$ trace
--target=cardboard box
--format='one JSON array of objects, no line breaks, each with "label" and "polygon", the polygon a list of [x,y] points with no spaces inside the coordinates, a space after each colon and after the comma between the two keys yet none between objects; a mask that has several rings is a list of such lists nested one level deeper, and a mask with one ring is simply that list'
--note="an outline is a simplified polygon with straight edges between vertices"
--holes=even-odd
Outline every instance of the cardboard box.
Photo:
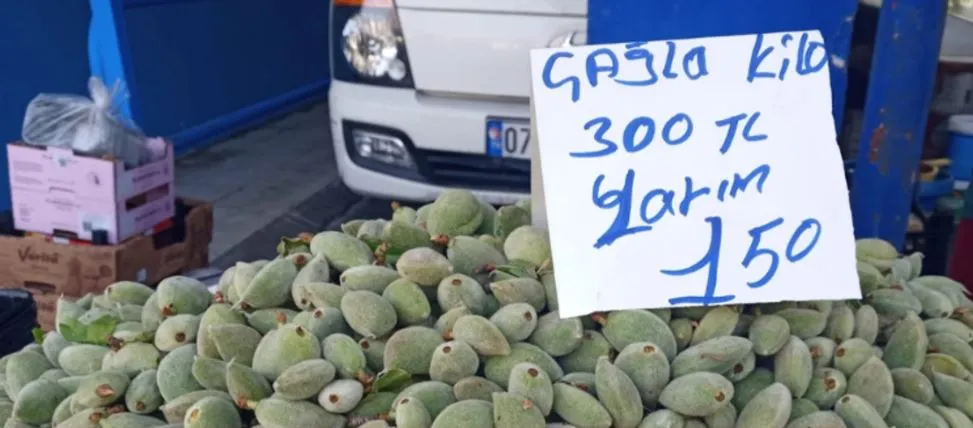
[{"label": "cardboard box", "polygon": [[[189,209],[184,222],[176,221],[179,227],[153,236],[137,236],[116,246],[84,246],[56,244],[39,237],[0,236],[0,287],[25,288],[32,292],[38,307],[38,321],[45,330],[53,328],[56,299],[60,296],[80,297],[87,293],[100,293],[110,284],[123,280],[130,280],[152,285],[167,277],[207,265],[213,230],[213,209],[210,203],[184,200]],[[182,238],[177,242],[165,244],[167,238]]]},{"label": "cardboard box", "polygon": [[79,155],[68,149],[49,147],[38,147],[15,143],[7,145],[12,206],[15,227],[19,230],[56,235],[68,234],[83,240],[92,240],[92,230],[106,230],[108,243],[116,244],[145,231],[164,220],[174,215],[174,168],[172,146],[160,139],[151,141],[164,156],[154,162],[126,170],[121,162]]}]

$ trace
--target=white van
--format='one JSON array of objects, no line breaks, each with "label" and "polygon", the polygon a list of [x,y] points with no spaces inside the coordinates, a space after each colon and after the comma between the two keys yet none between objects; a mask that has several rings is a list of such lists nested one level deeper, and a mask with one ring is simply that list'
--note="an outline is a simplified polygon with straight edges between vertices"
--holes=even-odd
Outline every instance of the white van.
[{"label": "white van", "polygon": [[350,189],[365,195],[411,201],[432,201],[444,188],[467,188],[484,200],[498,204],[511,203],[530,193],[529,69],[528,50],[536,48],[585,44],[587,0],[333,0],[330,26],[332,82],[329,96],[332,136],[341,178]]}]

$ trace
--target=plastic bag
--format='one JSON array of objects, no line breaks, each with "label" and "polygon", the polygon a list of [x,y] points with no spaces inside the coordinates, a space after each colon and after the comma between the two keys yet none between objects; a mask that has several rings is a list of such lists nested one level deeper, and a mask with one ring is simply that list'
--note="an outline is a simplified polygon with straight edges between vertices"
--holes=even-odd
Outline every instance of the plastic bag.
[{"label": "plastic bag", "polygon": [[63,94],[40,94],[33,99],[27,107],[22,130],[23,140],[30,145],[69,148],[79,153],[95,157],[112,156],[122,161],[128,168],[140,165],[151,160],[152,155],[145,145],[146,138],[135,124],[118,114],[113,102],[116,96],[120,96],[122,91],[117,83],[110,92],[98,77],[90,77],[88,84],[90,99],[82,96]]}]

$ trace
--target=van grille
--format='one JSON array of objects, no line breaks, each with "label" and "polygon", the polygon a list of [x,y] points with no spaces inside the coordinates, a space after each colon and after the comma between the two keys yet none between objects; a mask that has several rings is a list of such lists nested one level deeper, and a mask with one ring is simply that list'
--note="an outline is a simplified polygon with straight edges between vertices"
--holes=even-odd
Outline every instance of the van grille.
[{"label": "van grille", "polygon": [[494,158],[483,155],[424,150],[417,150],[420,159],[424,161],[423,175],[433,184],[448,187],[458,187],[472,189],[524,193],[530,193],[530,161],[519,159],[508,159]]}]

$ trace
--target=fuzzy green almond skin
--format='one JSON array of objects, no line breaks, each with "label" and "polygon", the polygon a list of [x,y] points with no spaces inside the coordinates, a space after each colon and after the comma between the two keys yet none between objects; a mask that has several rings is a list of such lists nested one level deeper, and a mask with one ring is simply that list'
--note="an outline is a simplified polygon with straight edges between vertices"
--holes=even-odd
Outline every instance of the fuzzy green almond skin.
[{"label": "fuzzy green almond skin", "polygon": [[330,413],[316,404],[304,401],[298,402],[274,398],[267,398],[258,403],[255,410],[256,419],[262,426],[269,427],[333,428],[345,428],[347,417]]},{"label": "fuzzy green almond skin", "polygon": [[845,426],[844,420],[836,413],[832,411],[815,411],[794,419],[786,425],[786,428],[819,427],[838,427]]},{"label": "fuzzy green almond skin", "polygon": [[492,400],[492,394],[495,392],[503,392],[504,390],[501,386],[485,378],[476,376],[471,376],[460,380],[455,383],[453,387],[454,395],[457,400],[461,400],[478,399],[488,401]]},{"label": "fuzzy green almond skin", "polygon": [[551,250],[549,237],[547,231],[531,225],[524,225],[512,231],[504,242],[504,253],[509,260],[522,260],[531,263],[536,266],[540,266],[551,259]]},{"label": "fuzzy green almond skin", "polygon": [[160,325],[155,334],[154,343],[159,350],[165,352],[169,352],[188,343],[195,343],[196,335],[199,329],[201,316],[186,314],[180,314],[166,318]]},{"label": "fuzzy green almond skin", "polygon": [[468,236],[456,236],[450,240],[446,252],[447,257],[454,267],[454,272],[476,278],[481,276],[481,272],[485,266],[492,265],[494,266],[506,264],[507,260],[503,253],[493,246],[477,238]]},{"label": "fuzzy green almond skin", "polygon": [[891,407],[885,418],[890,425],[899,427],[918,426],[932,428],[950,428],[949,424],[941,415],[931,408],[923,404],[899,396],[895,396]]},{"label": "fuzzy green almond skin", "polygon": [[775,381],[783,384],[789,388],[794,397],[802,397],[808,388],[813,372],[813,360],[808,347],[805,342],[795,336],[791,336],[788,342],[774,357],[774,369]]},{"label": "fuzzy green almond skin", "polygon": [[249,401],[256,402],[268,397],[272,394],[272,387],[265,377],[251,368],[232,361],[227,364],[226,379],[228,393],[237,403]]},{"label": "fuzzy green almond skin", "polygon": [[644,415],[642,401],[637,387],[630,377],[622,370],[611,363],[608,357],[603,357],[598,360],[595,371],[596,388],[599,400],[612,416],[615,426],[620,428],[627,427],[637,427]]},{"label": "fuzzy green almond skin", "polygon": [[482,216],[482,220],[480,225],[474,233],[478,235],[491,233],[495,230],[495,226],[497,215],[497,208],[491,204],[484,201],[480,201]]},{"label": "fuzzy green almond skin", "polygon": [[873,356],[854,372],[848,379],[847,393],[859,396],[867,401],[884,417],[889,412],[894,394],[894,382],[888,367],[879,359]]},{"label": "fuzzy green almond skin", "polygon": [[416,284],[401,277],[389,284],[382,293],[382,296],[391,303],[395,310],[399,322],[406,325],[418,325],[426,322],[432,313],[432,306],[425,292]]},{"label": "fuzzy green almond skin", "polygon": [[399,274],[404,278],[424,287],[436,287],[446,277],[454,272],[453,266],[445,256],[438,252],[430,248],[424,247],[417,247],[409,250],[403,253],[396,262],[396,268]]},{"label": "fuzzy green almond skin", "polygon": [[677,345],[674,337],[666,322],[651,312],[639,310],[612,311],[603,318],[602,325],[602,332],[605,337],[613,346],[615,350],[620,351],[630,344],[638,342],[650,342],[656,344],[671,362],[677,354]]},{"label": "fuzzy green almond skin", "polygon": [[696,345],[691,346],[675,357],[671,363],[673,377],[678,377],[690,373],[700,371],[707,371],[719,373],[724,373],[732,369],[734,365],[744,360],[752,348],[752,344],[748,339],[735,336],[724,336],[711,339]]},{"label": "fuzzy green almond skin", "polygon": [[[482,400],[466,400],[452,403],[440,412],[434,419],[430,427],[433,428],[445,428],[461,426],[472,428],[494,428],[494,420],[493,407],[490,402]],[[396,411],[396,417],[398,417],[398,411]],[[403,428],[407,426],[403,424]]]},{"label": "fuzzy green almond skin", "polygon": [[187,393],[203,389],[201,385],[196,381],[191,372],[192,365],[196,352],[196,348],[195,344],[190,344],[178,348],[167,354],[161,361],[158,368],[158,384],[160,393],[167,402]]},{"label": "fuzzy green almond skin", "polygon": [[[77,344],[66,347],[59,355],[59,364],[61,368],[71,376],[82,376],[94,373],[102,369],[104,358],[111,350],[105,346],[85,344]],[[8,386],[18,373],[10,373],[11,369],[16,369],[15,365],[18,361],[12,361],[8,366]]]},{"label": "fuzzy green almond skin", "polygon": [[319,392],[336,377],[336,368],[329,362],[322,359],[312,359],[297,364],[284,371],[275,381],[272,386],[276,395],[289,400],[297,401],[309,399]]},{"label": "fuzzy green almond skin", "polygon": [[744,427],[783,427],[788,421],[791,413],[792,397],[788,387],[780,383],[774,383],[756,395],[743,409],[739,414],[737,421],[737,426]]},{"label": "fuzzy green almond skin", "polygon": [[843,419],[847,426],[852,427],[874,427],[887,428],[888,426],[885,422],[880,414],[864,399],[856,395],[848,394],[839,399],[834,408],[835,412]]},{"label": "fuzzy green almond skin", "polygon": [[790,420],[794,420],[806,415],[819,411],[820,409],[815,403],[805,398],[792,399],[791,407]]},{"label": "fuzzy green almond skin", "polygon": [[[502,306],[489,319],[503,334],[508,340],[508,342],[514,343],[524,341],[528,339],[537,327],[538,321],[538,317],[537,312],[532,305],[522,302],[517,302]],[[595,361],[591,361],[590,371],[593,371]],[[568,369],[570,372],[575,370]]]},{"label": "fuzzy green almond skin", "polygon": [[192,370],[193,377],[206,389],[217,390],[226,390],[226,363],[221,360],[202,356],[197,356],[193,363]]},{"label": "fuzzy green almond skin", "polygon": [[508,388],[508,392],[521,396],[531,401],[545,417],[550,414],[553,404],[553,385],[550,379],[544,370],[535,364],[527,363],[521,363],[514,367],[511,373]]},{"label": "fuzzy green almond skin", "polygon": [[660,404],[684,415],[702,417],[713,413],[724,406],[729,405],[733,398],[735,390],[732,383],[720,374],[707,372],[695,372],[672,380],[663,390],[659,398]]},{"label": "fuzzy green almond skin", "polygon": [[368,220],[361,224],[355,238],[367,244],[370,248],[374,248],[381,244],[384,229],[388,221],[381,219],[376,219],[372,220]]},{"label": "fuzzy green almond skin", "polygon": [[808,389],[803,398],[808,400],[814,403],[816,407],[824,409],[833,408],[834,403],[846,392],[848,384],[847,378],[839,371],[835,369],[826,367],[824,368],[815,369]]},{"label": "fuzzy green almond skin", "polygon": [[951,428],[973,428],[973,421],[968,416],[958,409],[937,405],[932,406],[932,409],[945,419]]},{"label": "fuzzy green almond skin", "polygon": [[27,423],[40,424],[49,422],[53,416],[55,410],[68,394],[54,381],[39,379],[29,383],[21,389],[13,405],[12,414],[19,420]]},{"label": "fuzzy green almond skin", "polygon": [[451,236],[466,235],[471,235],[479,228],[483,221],[483,214],[480,201],[468,191],[462,190],[447,190],[442,192],[430,208],[425,221],[426,229],[432,236],[441,235]]},{"label": "fuzzy green almond skin", "polygon": [[923,364],[929,341],[925,326],[915,313],[910,312],[894,329],[884,348],[882,359],[889,369],[904,368],[920,369]]},{"label": "fuzzy green almond skin", "polygon": [[968,415],[973,414],[973,384],[957,378],[936,372],[933,375],[933,384],[937,394],[944,404],[957,409]]},{"label": "fuzzy green almond skin", "polygon": [[418,428],[431,426],[433,422],[432,418],[428,411],[420,401],[411,397],[404,397],[398,401],[396,405],[395,420],[396,425],[403,428],[414,427]]},{"label": "fuzzy green almond skin", "polygon": [[367,360],[364,352],[357,342],[351,337],[345,334],[337,333],[327,337],[322,342],[321,348],[324,359],[333,364],[340,376],[347,378],[353,378],[357,377],[367,369]]},{"label": "fuzzy green almond skin", "polygon": [[183,424],[184,428],[234,427],[242,427],[243,423],[239,411],[233,403],[227,400],[215,397],[208,397],[202,399],[193,405],[186,413]]},{"label": "fuzzy green almond skin", "polygon": [[470,345],[480,355],[485,357],[510,355],[511,347],[508,341],[501,331],[492,323],[487,319],[481,316],[475,315],[468,315],[458,319],[454,325],[452,332],[453,336],[456,340],[464,342]]},{"label": "fuzzy green almond skin", "polygon": [[689,345],[695,345],[705,341],[716,337],[727,336],[731,335],[740,318],[740,314],[736,308],[728,307],[716,307],[707,313],[699,322]]},{"label": "fuzzy green almond skin", "polygon": [[756,317],[749,331],[748,336],[753,344],[753,350],[757,355],[764,356],[770,356],[775,354],[787,343],[791,336],[790,327],[786,319],[774,314],[767,314]]},{"label": "fuzzy green almond skin", "polygon": [[[255,275],[246,290],[240,297],[240,301],[236,304],[246,310],[271,308],[281,306],[287,303],[291,295],[291,285],[300,270],[291,259],[285,258],[274,260],[269,263]],[[296,257],[305,257],[305,255],[299,255]]]},{"label": "fuzzy green almond skin", "polygon": [[383,239],[384,243],[389,249],[401,252],[414,248],[431,246],[431,237],[427,231],[413,224],[400,221],[394,221],[387,223],[383,231]]},{"label": "fuzzy green almond skin", "polygon": [[383,360],[385,369],[401,369],[413,375],[425,375],[429,373],[430,365],[437,347],[443,342],[441,334],[433,328],[418,326],[404,328],[393,333],[386,343]]},{"label": "fuzzy green almond skin", "polygon": [[458,341],[449,341],[441,344],[437,346],[432,355],[429,366],[429,372],[431,379],[454,385],[461,380],[475,375],[480,365],[480,360],[473,348],[464,342]]},{"label": "fuzzy green almond skin", "polygon": [[132,304],[142,306],[155,291],[150,287],[143,284],[131,281],[120,281],[106,287],[106,293],[109,299],[116,303],[127,304]]},{"label": "fuzzy green almond skin", "polygon": [[842,343],[836,348],[834,357],[833,366],[839,370],[847,376],[851,376],[857,368],[863,364],[875,354],[871,345],[861,338],[852,338]]},{"label": "fuzzy green almond skin", "polygon": [[210,335],[209,326],[219,324],[235,324],[244,325],[247,319],[240,313],[231,309],[230,305],[224,304],[214,304],[204,312],[200,320],[196,340],[198,354],[204,356],[211,358],[220,358],[219,353]]},{"label": "fuzzy green almond skin", "polygon": [[[331,267],[326,257],[321,253],[310,258],[294,278],[293,283],[294,288],[299,288],[298,286],[304,284],[318,282],[329,282],[331,278]],[[294,290],[292,288],[292,297],[295,303],[300,304],[299,297],[293,294]]]},{"label": "fuzzy green almond skin", "polygon": [[323,255],[337,272],[342,272],[352,267],[370,264],[375,260],[372,250],[363,242],[342,232],[330,231],[325,231],[314,236],[311,241],[310,248],[313,255]]},{"label": "fuzzy green almond skin", "polygon": [[466,307],[478,314],[482,314],[485,312],[488,297],[481,284],[473,278],[467,275],[460,273],[446,276],[438,285],[436,291],[436,300],[442,310],[446,311],[460,307]]},{"label": "fuzzy green almond skin", "polygon": [[646,415],[641,424],[641,427],[665,427],[676,428],[685,426],[685,419],[682,415],[667,409],[658,409]]},{"label": "fuzzy green almond skin", "polygon": [[183,276],[171,276],[161,281],[157,287],[158,304],[164,315],[188,314],[195,315],[201,314],[211,305],[213,297],[205,285],[196,279]]},{"label": "fuzzy green almond skin", "polygon": [[609,428],[612,423],[611,415],[597,399],[588,393],[567,384],[556,382],[553,386],[554,393],[553,412],[571,425],[598,428]]},{"label": "fuzzy green almond skin", "polygon": [[536,328],[528,341],[536,345],[552,356],[559,357],[567,355],[580,347],[584,337],[584,328],[581,319],[576,317],[562,319],[558,311],[552,311],[540,317]]},{"label": "fuzzy green almond skin", "polygon": [[629,376],[638,390],[641,399],[646,408],[653,408],[657,406],[659,396],[670,380],[671,371],[669,361],[657,346],[650,342],[636,342],[625,347],[617,356],[614,361],[615,365]]},{"label": "fuzzy green almond skin", "polygon": [[320,341],[315,335],[301,326],[293,324],[284,324],[269,333],[262,338],[254,353],[252,368],[257,372],[261,374],[271,381],[275,380],[287,369],[303,361],[318,358],[322,353]]},{"label": "fuzzy green almond skin", "polygon": [[232,402],[230,395],[222,391],[201,390],[185,394],[173,400],[167,402],[159,408],[166,421],[171,424],[177,424],[182,423],[186,413],[191,406],[202,399],[208,397],[218,397]]},{"label": "fuzzy green almond skin", "polygon": [[538,281],[532,278],[525,278],[517,277],[493,281],[489,286],[492,293],[502,305],[507,305],[512,303],[523,302],[530,304],[539,312],[545,309],[546,305],[546,293],[542,284]]},{"label": "fuzzy green almond skin", "polygon": [[398,320],[394,306],[386,299],[379,295],[368,291],[349,291],[343,297],[341,303],[341,312],[350,328],[360,335],[371,339],[385,336],[394,329]]},{"label": "fuzzy green almond skin", "polygon": [[397,404],[403,397],[412,397],[419,400],[426,408],[429,412],[431,417],[434,419],[447,407],[457,401],[456,397],[453,392],[453,388],[448,384],[437,381],[423,381],[411,385],[402,390],[397,396],[392,409],[394,415]]},{"label": "fuzzy green almond skin", "polygon": [[127,409],[131,412],[142,414],[148,414],[154,412],[164,404],[163,398],[156,383],[157,370],[151,369],[142,372],[133,378],[126,391],[124,401]]},{"label": "fuzzy green almond skin", "polygon": [[923,373],[918,370],[906,368],[897,368],[890,370],[893,381],[895,394],[919,403],[928,405],[935,397],[935,391],[932,382]]},{"label": "fuzzy green almond skin", "polygon": [[234,324],[217,324],[208,327],[209,335],[212,339],[219,355],[225,361],[235,360],[244,365],[251,365],[254,352],[262,337],[258,331],[246,325]]},{"label": "fuzzy green almond skin", "polygon": [[370,291],[374,293],[381,294],[390,283],[400,278],[400,275],[394,270],[384,266],[368,265],[363,265],[350,268],[342,273],[339,278],[340,285],[349,290],[361,290]]},{"label": "fuzzy green almond skin", "polygon": [[526,210],[520,207],[512,205],[508,205],[499,208],[494,222],[493,234],[504,240],[515,230],[522,226],[531,224],[531,220],[530,213]]},{"label": "fuzzy green almond skin", "polygon": [[566,355],[557,359],[559,363],[565,371],[570,372],[584,371],[593,373],[597,362],[600,357],[612,355],[612,348],[610,343],[606,340],[602,334],[594,330],[584,330],[582,334],[582,339],[581,344],[577,349]]},{"label": "fuzzy green almond skin", "polygon": [[494,428],[537,428],[546,427],[545,418],[540,409],[530,400],[520,395],[512,393],[494,393],[492,399],[493,408],[492,412]]}]

